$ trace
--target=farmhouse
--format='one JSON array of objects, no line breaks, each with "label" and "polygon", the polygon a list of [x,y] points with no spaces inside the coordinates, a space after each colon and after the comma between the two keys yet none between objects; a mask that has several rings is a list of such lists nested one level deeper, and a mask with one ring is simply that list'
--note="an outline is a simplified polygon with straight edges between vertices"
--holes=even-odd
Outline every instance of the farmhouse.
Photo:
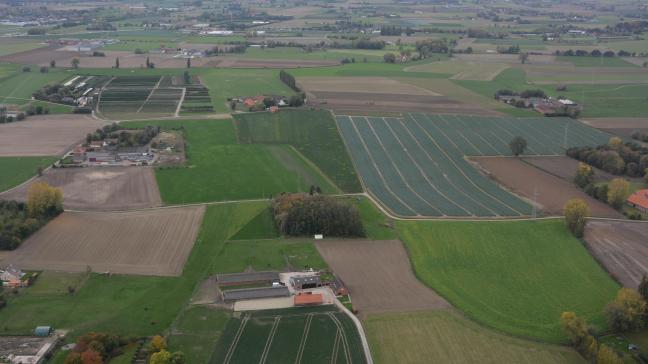
[{"label": "farmhouse", "polygon": [[0,281],[2,284],[2,286],[14,288],[21,287],[24,285],[22,278],[26,275],[20,270],[10,265],[1,271],[0,269]]},{"label": "farmhouse", "polygon": [[293,288],[299,290],[320,287],[321,285],[321,280],[319,274],[314,274],[310,275],[298,275],[290,277],[290,283]]},{"label": "farmhouse", "polygon": [[648,189],[641,189],[643,190],[638,190],[628,197],[627,201],[626,201],[628,205],[637,209],[645,213],[648,213]]}]

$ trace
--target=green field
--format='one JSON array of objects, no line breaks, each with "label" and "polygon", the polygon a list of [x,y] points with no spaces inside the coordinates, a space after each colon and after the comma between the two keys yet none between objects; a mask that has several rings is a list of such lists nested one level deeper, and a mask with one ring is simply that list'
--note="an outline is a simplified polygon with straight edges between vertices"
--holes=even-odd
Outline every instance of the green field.
[{"label": "green field", "polygon": [[[183,128],[187,143],[188,165],[184,168],[160,168],[155,171],[163,202],[170,204],[263,198],[282,192],[292,192],[307,191],[312,182],[325,181],[320,173],[303,160],[297,157],[285,146],[277,153],[276,146],[258,145],[242,145],[237,143],[234,124],[231,119],[221,120],[176,120],[124,123],[126,127],[143,127],[147,125],[159,125],[163,128]],[[334,192],[330,185],[321,185],[324,192]]]},{"label": "green field", "polygon": [[229,112],[229,107],[227,104],[227,98],[263,95],[278,95],[289,96],[295,93],[279,80],[279,70],[255,69],[193,69],[192,73],[199,75],[204,85],[208,87],[212,98],[215,112]]},{"label": "green field", "polygon": [[60,69],[51,70],[47,73],[41,73],[35,68],[30,72],[18,72],[4,78],[0,79],[0,104],[6,103],[11,104],[17,104],[21,105],[26,103],[32,98],[32,93],[47,84],[59,82],[70,76],[67,72]]},{"label": "green field", "polygon": [[328,111],[284,110],[278,113],[266,113],[238,114],[234,115],[237,127],[237,135],[240,142],[245,143],[285,143],[293,146],[321,170],[342,190],[346,192],[361,192],[361,186],[345,147],[336,127],[334,119]]},{"label": "green field", "polygon": [[37,280],[34,286],[17,295],[8,295],[8,305],[0,311],[0,326],[5,334],[28,334],[38,325],[50,325],[56,328],[73,330],[72,337],[91,331],[104,331],[126,336],[133,335],[152,335],[161,333],[168,328],[191,296],[196,286],[216,269],[214,258],[224,249],[225,240],[237,231],[265,207],[265,203],[240,203],[211,206],[207,208],[199,235],[189,258],[180,277],[153,277],[91,274],[85,283],[73,295],[67,294],[67,286],[71,280],[79,281],[72,277],[66,279],[56,278]]},{"label": "green field", "polygon": [[557,56],[555,61],[562,62],[568,62],[573,64],[577,67],[638,67],[638,66],[626,61],[619,57],[604,57],[582,56]]},{"label": "green field", "polygon": [[230,320],[211,358],[210,363],[247,363],[258,362],[264,355],[268,363],[364,363],[364,356],[359,336],[351,320],[344,314],[336,311],[333,306],[324,306],[310,309],[304,308],[247,312]]},{"label": "green field", "polygon": [[279,238],[279,232],[277,228],[270,208],[267,208],[262,211],[247,224],[240,229],[230,240],[241,240],[264,239]]},{"label": "green field", "polygon": [[0,192],[14,187],[24,182],[37,174],[37,167],[48,167],[58,158],[54,157],[0,157]]},{"label": "green field", "polygon": [[648,113],[648,104],[644,95],[648,94],[648,85],[644,84],[575,84],[567,86],[567,90],[561,91],[556,91],[556,86],[561,83],[557,80],[555,85],[528,85],[524,71],[517,68],[512,68],[502,72],[492,81],[452,80],[453,82],[474,92],[490,98],[500,89],[508,89],[521,92],[527,89],[541,89],[548,95],[555,97],[562,96],[575,101],[585,107],[580,116],[587,117],[640,117]]},{"label": "green field", "polygon": [[476,363],[491,364],[510,363],[548,364],[563,363],[584,364],[585,360],[575,351],[566,347],[543,344],[511,337],[486,328],[467,319],[460,313],[450,310],[407,313],[394,313],[371,315],[363,321],[368,338],[374,362],[378,364],[411,364],[429,362],[447,363],[451,364]]},{"label": "green field", "polygon": [[186,358],[187,363],[207,363],[230,317],[230,313],[226,311],[206,306],[188,306],[186,310],[182,312],[172,326],[171,333],[167,339],[169,350],[173,351],[180,351],[184,353]]},{"label": "green field", "polygon": [[501,222],[397,222],[398,230],[410,254],[415,272],[422,281],[447,299],[456,307],[479,322],[511,334],[551,342],[565,342],[566,338],[559,324],[560,314],[565,311],[573,311],[601,329],[606,328],[603,310],[606,304],[614,298],[619,287],[596,262],[581,243],[570,234],[560,219],[539,221]]},{"label": "green field", "polygon": [[8,43],[0,43],[0,56],[3,56],[21,52],[30,50],[38,48],[45,46],[43,43],[35,42]]}]

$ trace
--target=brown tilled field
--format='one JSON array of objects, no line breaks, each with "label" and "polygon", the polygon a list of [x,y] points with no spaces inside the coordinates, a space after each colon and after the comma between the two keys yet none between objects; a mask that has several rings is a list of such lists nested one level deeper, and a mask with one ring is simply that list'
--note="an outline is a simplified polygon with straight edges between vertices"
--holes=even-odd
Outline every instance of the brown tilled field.
[{"label": "brown tilled field", "polygon": [[477,163],[483,171],[487,171],[488,176],[501,185],[515,193],[524,197],[528,200],[533,200],[535,191],[537,194],[537,204],[540,210],[549,215],[562,215],[563,206],[569,199],[578,197],[586,201],[590,207],[591,215],[597,217],[624,218],[621,214],[608,205],[589,196],[579,189],[573,184],[530,165],[518,158],[506,157],[475,157],[470,158]]},{"label": "brown tilled field", "polygon": [[[525,162],[548,173],[558,177],[568,182],[572,182],[574,179],[580,162],[572,158],[565,156],[533,156],[520,158]],[[594,171],[594,181],[608,181],[616,177],[602,170],[592,167]]]},{"label": "brown tilled field", "polygon": [[3,262],[9,264],[13,264],[27,270],[50,270],[72,272],[83,272],[89,267],[94,272],[165,276],[177,276],[181,274],[197,235],[205,208],[201,206],[114,213],[75,213],[65,212],[29,238],[16,250],[7,256]]},{"label": "brown tilled field", "polygon": [[45,156],[60,155],[77,142],[81,141],[87,134],[106,124],[87,116],[70,114],[62,114],[58,115],[45,115],[28,117],[25,121],[0,124],[0,156]]},{"label": "brown tilled field", "polygon": [[588,248],[597,259],[623,286],[636,289],[640,282],[643,275],[648,275],[648,223],[644,222],[602,221],[589,221],[586,228],[585,237]]},{"label": "brown tilled field", "polygon": [[639,131],[644,133],[648,133],[648,118],[596,118],[592,119],[580,120],[584,123],[598,129],[627,138],[631,138],[631,134],[635,131]]},{"label": "brown tilled field", "polygon": [[291,68],[297,68],[320,67],[339,65],[339,62],[335,61],[319,60],[303,60],[281,59],[242,59],[226,57],[218,57],[218,59],[210,60],[204,64],[205,67],[229,68],[270,68],[274,69]]},{"label": "brown tilled field", "polygon": [[425,88],[391,79],[379,77],[364,77],[360,80],[356,77],[339,77],[333,78],[306,77],[298,79],[298,84],[309,94],[309,104],[331,109],[339,113],[363,111],[378,112],[392,112],[396,110],[403,110],[436,113],[459,114],[490,115],[497,116],[498,112],[487,110],[478,105],[466,103],[449,98]]},{"label": "brown tilled field", "polygon": [[28,64],[49,65],[50,61],[55,60],[58,66],[66,67],[70,65],[71,59],[80,56],[80,52],[57,50],[61,47],[56,45],[54,46],[49,46],[12,54],[0,57],[0,61],[3,61],[22,64]]},{"label": "brown tilled field", "polygon": [[400,241],[369,241],[355,240],[329,241],[325,240],[316,243],[316,247],[336,275],[338,275],[348,288],[354,307],[363,315],[370,313],[446,308],[450,306],[446,301],[432,290],[418,281],[413,273],[407,253]]},{"label": "brown tilled field", "polygon": [[[34,182],[45,182],[53,186],[61,188],[64,194],[64,205],[65,209],[102,210],[122,210],[135,208],[156,207],[162,204],[153,168],[147,167],[97,167],[95,168],[63,168],[47,170],[42,177],[37,178]],[[25,201],[29,185],[28,184],[5,193],[0,194],[0,198]]]}]

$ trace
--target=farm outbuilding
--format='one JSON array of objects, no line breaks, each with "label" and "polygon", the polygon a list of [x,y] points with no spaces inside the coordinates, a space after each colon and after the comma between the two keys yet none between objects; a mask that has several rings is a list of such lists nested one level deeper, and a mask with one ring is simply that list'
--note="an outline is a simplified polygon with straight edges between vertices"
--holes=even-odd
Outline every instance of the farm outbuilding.
[{"label": "farm outbuilding", "polygon": [[290,277],[290,284],[296,289],[304,289],[315,288],[321,286],[321,280],[319,275],[299,275]]},{"label": "farm outbuilding", "polygon": [[40,337],[45,337],[49,336],[52,332],[52,328],[49,326],[39,326],[34,329],[34,335]]},{"label": "farm outbuilding", "polygon": [[266,287],[258,288],[238,289],[234,290],[224,291],[222,295],[224,301],[228,302],[240,300],[257,299],[267,298],[286,297],[290,296],[290,293],[287,287],[283,286],[278,287]]},{"label": "farm outbuilding", "polygon": [[308,306],[319,305],[323,304],[323,295],[321,294],[299,294],[294,296],[294,302],[295,306]]},{"label": "farm outbuilding", "polygon": [[222,274],[217,274],[216,279],[219,285],[225,286],[230,285],[248,285],[255,284],[279,282],[279,273],[274,271],[263,271],[261,272],[240,273]]},{"label": "farm outbuilding", "polygon": [[627,204],[645,213],[648,213],[648,189],[641,189],[643,190],[638,190],[628,197]]}]

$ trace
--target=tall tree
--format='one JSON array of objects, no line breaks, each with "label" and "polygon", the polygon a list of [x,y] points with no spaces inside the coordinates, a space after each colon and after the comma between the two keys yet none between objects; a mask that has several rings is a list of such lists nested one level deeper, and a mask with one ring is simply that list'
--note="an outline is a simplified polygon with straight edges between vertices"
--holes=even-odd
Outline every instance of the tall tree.
[{"label": "tall tree", "polygon": [[43,182],[33,183],[29,188],[27,200],[27,209],[30,216],[36,218],[43,218],[55,216],[62,211],[62,206],[63,198],[61,189],[53,187]]},{"label": "tall tree", "polygon": [[633,331],[643,328],[645,324],[644,320],[647,308],[647,304],[643,297],[635,290],[627,288],[621,288],[617,294],[615,300],[608,305],[605,310],[608,322],[612,329],[621,332]]},{"label": "tall tree", "polygon": [[513,155],[518,156],[521,154],[523,154],[527,147],[527,142],[524,138],[520,136],[517,136],[513,138],[509,144],[509,146]]},{"label": "tall tree", "polygon": [[529,58],[529,54],[527,53],[520,53],[518,57],[519,61],[520,59],[521,64],[525,64],[528,60]]},{"label": "tall tree", "polygon": [[74,58],[71,60],[71,64],[74,69],[78,69],[80,62],[78,58]]},{"label": "tall tree", "polygon": [[575,198],[569,200],[564,207],[564,214],[566,223],[568,228],[572,233],[572,234],[578,238],[581,238],[584,234],[585,227],[587,222],[587,218],[590,212],[589,207],[585,201],[579,198]]},{"label": "tall tree", "polygon": [[623,364],[624,360],[619,357],[614,350],[606,345],[600,345],[599,351],[598,351],[596,363],[599,364]]},{"label": "tall tree", "polygon": [[630,194],[630,186],[629,182],[624,179],[620,178],[614,178],[608,185],[608,193],[607,200],[610,205],[617,209],[621,208],[626,200]]},{"label": "tall tree", "polygon": [[187,62],[186,66],[187,68],[191,68],[191,58],[187,58]]},{"label": "tall tree", "polygon": [[120,68],[120,64],[119,57],[116,57],[115,62],[115,68],[118,69]]}]

